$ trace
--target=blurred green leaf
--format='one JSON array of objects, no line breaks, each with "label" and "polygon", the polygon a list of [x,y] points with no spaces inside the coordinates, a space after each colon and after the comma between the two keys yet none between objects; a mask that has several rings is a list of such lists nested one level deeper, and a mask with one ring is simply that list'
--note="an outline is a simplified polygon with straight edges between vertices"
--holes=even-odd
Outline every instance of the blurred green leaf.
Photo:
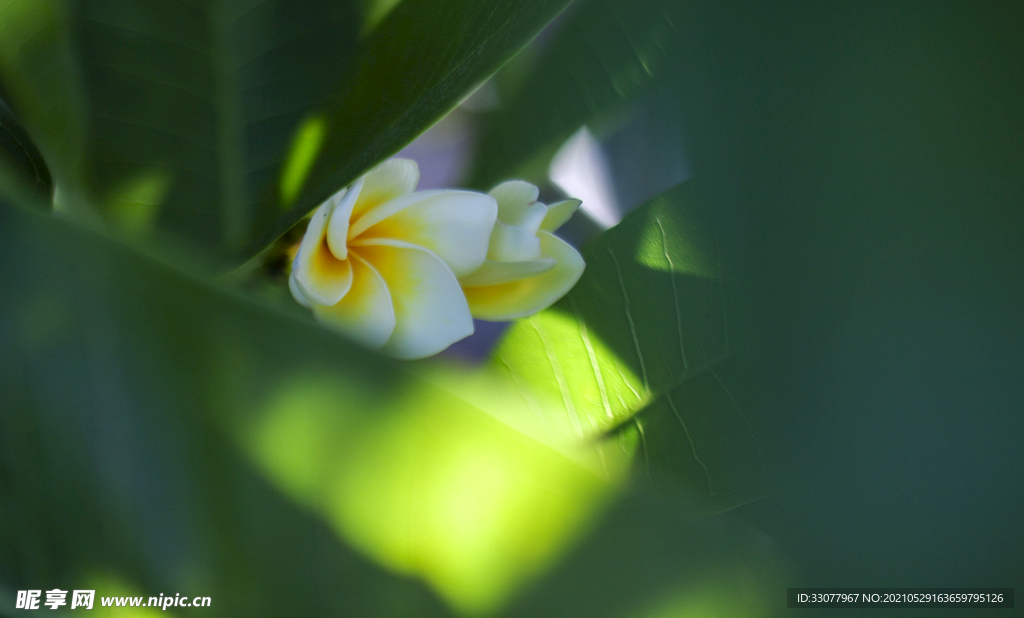
[{"label": "blurred green leaf", "polygon": [[[72,193],[81,184],[91,202],[118,226],[124,219],[130,229],[147,220],[177,232],[195,242],[235,253],[251,240],[257,206],[277,179],[281,164],[296,127],[305,115],[324,104],[353,57],[360,19],[350,2],[309,2],[298,5],[280,0],[222,0],[200,3],[87,0],[69,3],[8,1],[3,9],[4,26],[13,36],[0,71],[30,131],[45,145],[59,137],[70,144],[62,149],[44,148],[46,158],[54,163],[61,188]],[[142,202],[125,202],[125,190],[158,175],[164,190]],[[137,216],[132,209],[151,211]]]},{"label": "blurred green leaf", "polygon": [[12,112],[0,98],[0,165],[4,166],[13,177],[9,182],[22,182],[26,189],[36,192],[44,199],[48,199],[52,191],[52,180],[46,164],[38,150]]},{"label": "blurred green leaf", "polygon": [[384,414],[389,400],[376,394],[398,388],[407,379],[400,368],[318,328],[194,280],[73,225],[2,204],[0,214],[5,241],[0,248],[0,263],[8,274],[0,284],[0,350],[0,493],[4,515],[0,522],[0,581],[67,588],[110,576],[130,583],[146,597],[169,590],[213,596],[213,615],[309,615],[421,613],[440,617],[449,613],[423,586],[381,570],[344,544],[315,515],[301,509],[257,473],[232,436],[232,427],[247,424],[280,384],[299,372],[319,372],[344,398],[340,413],[354,418]]},{"label": "blurred green leaf", "polygon": [[265,246],[326,197],[386,157],[391,156],[449,112],[475,88],[530,41],[571,0],[403,0],[360,46],[352,72],[328,108],[328,133],[300,198],[285,217],[261,219],[252,251]]},{"label": "blurred green leaf", "polygon": [[[646,554],[630,568],[615,556],[621,549],[615,537],[587,534],[617,489],[589,457],[571,450],[589,448],[577,438],[556,448],[530,437],[537,419],[485,375],[454,369],[423,379],[427,365],[401,364],[372,355],[304,320],[295,319],[197,281],[94,234],[42,215],[2,206],[0,221],[12,240],[0,249],[0,265],[11,272],[0,290],[0,387],[6,398],[0,422],[0,494],[7,517],[0,522],[1,580],[19,582],[54,581],[96,586],[98,593],[149,595],[168,590],[210,595],[220,615],[277,615],[299,609],[306,615],[331,615],[343,610],[358,615],[448,615],[447,605],[464,612],[498,611],[577,543],[611,553],[596,569],[640,568]],[[668,512],[637,505],[636,519],[665,534],[716,509],[695,501]],[[403,574],[422,578],[447,601],[441,602]],[[679,582],[674,566],[662,574],[665,581]],[[497,419],[475,406],[486,398]]]},{"label": "blurred green leaf", "polygon": [[778,599],[794,575],[793,565],[787,563],[772,540],[732,516],[702,517],[702,501],[633,491],[610,510],[594,533],[542,581],[530,589],[502,615],[510,617],[557,616],[585,616],[589,618],[754,618],[785,615],[785,602]]},{"label": "blurred green leaf", "polygon": [[235,254],[251,241],[261,202],[274,193],[282,162],[301,119],[321,105],[340,82],[354,55],[359,24],[358,11],[348,2],[309,2],[299,5],[281,0],[223,0],[196,5],[177,3],[127,3],[116,0],[83,2],[78,23],[85,76],[90,87],[90,114],[93,136],[88,176],[95,192],[102,196],[155,170],[167,175],[169,187],[159,217],[160,223],[205,243],[218,245]]},{"label": "blurred green leaf", "polygon": [[730,358],[731,312],[735,310],[723,275],[718,239],[706,215],[718,199],[699,183],[691,180],[644,205],[582,250],[588,266],[579,283],[563,300],[541,314],[515,323],[497,349],[493,360],[520,386],[523,396],[554,414],[552,421],[563,433],[594,437],[611,431],[622,440],[633,434],[629,446],[640,449],[648,469],[653,463],[676,476],[680,469],[688,471],[694,485],[713,495],[730,494],[744,487],[755,471],[758,447],[736,395],[731,373],[725,373]]},{"label": "blurred green leaf", "polygon": [[45,159],[56,180],[66,185],[78,183],[87,128],[86,113],[86,94],[80,78],[78,61],[72,47],[72,18],[68,5],[57,0],[3,0],[0,4],[0,82],[5,100],[20,117]]},{"label": "blurred green leaf", "polygon": [[[279,0],[222,0],[198,4],[112,0],[83,0],[69,4],[10,0],[0,8],[7,37],[0,49],[0,77],[10,88],[16,111],[25,108],[25,123],[56,171],[65,202],[75,209],[83,194],[117,227],[138,235],[155,226],[173,231],[219,255],[243,260],[263,249],[329,195],[426,130],[540,31],[570,0],[502,0],[483,4],[466,0],[409,0],[396,7],[360,43],[360,3],[321,1],[297,5]],[[162,188],[136,200],[139,185]]]},{"label": "blurred green leaf", "polygon": [[612,121],[633,100],[649,92],[657,82],[676,77],[681,70],[689,42],[684,31],[691,6],[675,0],[592,0],[580,4],[559,26],[555,36],[531,63],[534,68],[527,77],[517,81],[514,91],[505,94],[500,108],[484,117],[481,138],[468,184],[480,188],[488,188],[505,179],[524,176],[536,181],[559,146],[582,125]]},{"label": "blurred green leaf", "polygon": [[[449,605],[467,612],[492,611],[559,558],[569,543],[578,540],[618,488],[588,465],[529,437],[419,373],[419,366],[378,357],[304,319],[296,319],[196,280],[75,225],[5,205],[0,208],[0,226],[10,237],[0,250],[0,266],[11,273],[0,286],[0,389],[6,396],[0,423],[0,488],[12,516],[0,522],[0,546],[5,553],[0,579],[71,582],[109,577],[133,582],[139,594],[201,586],[231,614],[280,615],[283,607],[302,607],[307,615],[336,614],[341,604],[362,607],[357,613],[444,615],[443,604],[402,575],[424,579]],[[299,596],[328,595],[319,608]]]}]

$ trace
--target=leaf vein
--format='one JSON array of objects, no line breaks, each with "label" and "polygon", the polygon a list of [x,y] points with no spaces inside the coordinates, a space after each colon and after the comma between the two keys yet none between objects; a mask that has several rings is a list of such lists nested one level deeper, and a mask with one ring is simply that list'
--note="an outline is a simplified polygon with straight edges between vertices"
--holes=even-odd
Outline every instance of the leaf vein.
[{"label": "leaf vein", "polygon": [[659,216],[656,221],[660,229],[663,243],[663,251],[669,266],[670,276],[670,281],[673,294],[673,299],[675,308],[677,329],[679,343],[684,370],[688,370],[688,362],[686,356],[683,337],[682,320],[677,288],[676,277],[676,268],[668,250],[667,237],[661,218]]},{"label": "leaf vein", "polygon": [[575,428],[582,437],[584,434],[582,425],[571,396],[559,361],[551,343],[542,328],[533,320],[529,322],[540,338],[554,375],[567,413]]},{"label": "leaf vein", "polygon": [[690,433],[677,408],[672,398],[670,393],[666,393],[666,399],[671,409],[681,426],[691,449],[692,455],[699,465],[703,468],[708,486],[709,495],[721,495],[715,493],[712,488],[711,478],[708,467],[702,460],[698,454]]},{"label": "leaf vein", "polygon": [[608,418],[614,418],[604,381],[601,369],[597,361],[596,355],[590,340],[588,331],[585,322],[581,319],[576,302],[571,293],[568,297],[570,305],[579,326],[581,338],[585,346],[598,385],[602,403]]},{"label": "leaf vein", "polygon": [[649,390],[649,385],[647,373],[635,324],[632,316],[629,298],[618,260],[611,249],[609,247],[608,253],[612,259],[621,291],[623,296],[625,314],[627,319],[638,358],[645,390]]}]

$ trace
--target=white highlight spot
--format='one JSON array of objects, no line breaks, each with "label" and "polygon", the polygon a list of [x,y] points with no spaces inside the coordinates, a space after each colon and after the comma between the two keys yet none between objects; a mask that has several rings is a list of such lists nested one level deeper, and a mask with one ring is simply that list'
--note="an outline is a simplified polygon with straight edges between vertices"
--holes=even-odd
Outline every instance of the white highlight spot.
[{"label": "white highlight spot", "polygon": [[569,195],[582,201],[582,209],[601,225],[607,228],[615,225],[621,220],[621,213],[614,196],[613,184],[607,159],[600,145],[585,125],[564,143],[553,158],[549,170],[550,179]]}]

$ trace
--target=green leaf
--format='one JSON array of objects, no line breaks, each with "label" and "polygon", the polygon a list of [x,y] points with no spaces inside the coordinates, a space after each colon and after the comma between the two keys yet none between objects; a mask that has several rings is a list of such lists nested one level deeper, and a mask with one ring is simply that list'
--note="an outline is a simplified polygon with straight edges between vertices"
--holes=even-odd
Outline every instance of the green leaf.
[{"label": "green leaf", "polygon": [[466,613],[492,611],[556,561],[618,489],[583,459],[538,441],[483,412],[416,365],[378,357],[304,319],[297,319],[194,279],[70,223],[0,203],[0,266],[7,274],[0,282],[0,390],[5,396],[0,422],[0,506],[12,516],[0,519],[0,577],[9,564],[20,582],[61,580],[68,586],[110,578],[132,584],[139,594],[201,586],[230,615],[284,615],[299,607],[304,615],[337,615],[342,604],[372,615],[448,615],[448,605]]},{"label": "green leaf", "polygon": [[301,119],[325,102],[353,58],[359,21],[355,8],[346,2],[309,2],[298,5],[282,0],[220,0],[199,5],[165,2],[131,3],[104,0],[84,4],[79,22],[83,63],[91,97],[90,106],[94,140],[90,145],[93,164],[88,174],[96,192],[104,195],[153,172],[165,177],[168,188],[160,217],[161,225],[179,230],[198,240],[236,252],[251,241],[258,205],[278,178],[280,165]]},{"label": "green leaf", "polygon": [[0,4],[0,77],[6,101],[21,118],[56,178],[66,186],[77,182],[86,137],[85,94],[71,42],[71,16],[66,4],[55,0],[2,0]]},{"label": "green leaf", "polygon": [[12,175],[11,182],[20,182],[29,190],[36,192],[44,199],[48,199],[52,190],[52,180],[45,162],[34,144],[24,130],[20,123],[1,98],[0,100],[0,164]]},{"label": "green leaf", "polygon": [[614,506],[591,535],[566,560],[513,604],[503,616],[524,618],[538,616],[585,616],[589,618],[671,618],[697,616],[783,616],[777,593],[794,581],[795,571],[764,534],[731,517],[704,517],[706,501],[634,491]]},{"label": "green leaf", "polygon": [[[5,516],[0,524],[1,572],[5,582],[60,581],[65,588],[110,577],[132,583],[140,596],[187,588],[212,597],[222,616],[239,610],[252,615],[331,612],[351,603],[370,611],[380,600],[359,590],[384,586],[428,615],[446,615],[442,605],[423,588],[379,570],[331,535],[316,517],[298,508],[256,473],[225,430],[235,416],[260,409],[260,400],[292,373],[315,365],[334,374],[333,386],[362,404],[348,408],[351,415],[372,413],[365,389],[385,391],[404,383],[395,366],[316,328],[193,280],[75,226],[11,207],[0,203],[5,240],[0,249],[0,263],[8,274],[0,284],[0,389],[5,395],[0,421],[0,493]],[[352,574],[318,589],[317,564]]]},{"label": "green leaf", "polygon": [[685,2],[661,0],[595,0],[581,5],[560,25],[555,37],[531,63],[533,68],[528,77],[518,80],[513,91],[505,94],[501,108],[484,117],[481,141],[470,177],[471,186],[485,188],[512,177],[533,176],[543,169],[560,145],[581,126],[611,121],[627,107],[628,103],[651,91],[653,85],[679,75],[688,41],[683,31],[689,8]]},{"label": "green leaf", "polygon": [[301,119],[325,103],[328,95],[339,84],[356,48],[360,18],[354,6],[346,2],[319,1],[296,4],[282,0],[217,0],[201,3],[92,0],[65,4],[53,2],[32,3],[10,0],[0,10],[13,35],[0,69],[31,132],[47,147],[54,137],[69,134],[68,141],[77,144],[85,133],[89,139],[75,147],[43,149],[58,171],[58,184],[65,189],[83,186],[87,199],[117,226],[144,227],[146,222],[174,231],[198,244],[235,254],[251,241],[257,206],[278,179],[280,167]]},{"label": "green leaf", "polygon": [[538,315],[515,324],[496,350],[495,361],[521,388],[524,396],[542,405],[560,430],[587,438],[611,432],[647,457],[646,467],[688,468],[693,483],[712,495],[728,494],[741,489],[755,469],[757,446],[735,393],[730,367],[732,327],[730,293],[723,278],[719,243],[707,216],[718,200],[702,185],[691,180],[644,205],[582,250],[588,266],[579,283],[562,301]]},{"label": "green leaf", "polygon": [[328,109],[328,132],[306,183],[302,195],[286,216],[261,219],[252,251],[266,245],[324,199],[380,161],[393,154],[444,116],[530,40],[568,4],[570,0],[403,0],[360,46],[352,72]]},{"label": "green leaf", "polygon": [[0,46],[0,77],[10,87],[13,101],[52,167],[71,209],[83,201],[94,204],[115,227],[140,236],[159,226],[234,260],[250,258],[297,222],[326,197],[425,131],[538,33],[570,0],[502,0],[486,3],[463,0],[411,0],[370,12],[366,39],[360,42],[360,3],[320,1],[296,4],[278,0],[217,0],[199,3],[86,0],[69,4],[9,0],[0,7],[6,39]]}]

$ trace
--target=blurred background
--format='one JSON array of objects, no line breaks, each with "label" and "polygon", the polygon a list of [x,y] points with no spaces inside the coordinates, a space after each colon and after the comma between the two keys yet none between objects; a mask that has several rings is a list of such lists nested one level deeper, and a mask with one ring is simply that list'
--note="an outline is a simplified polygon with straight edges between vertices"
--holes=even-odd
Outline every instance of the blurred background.
[{"label": "blurred background", "polygon": [[[138,236],[103,236],[92,226],[38,215],[8,189],[0,202],[0,615],[12,615],[18,589],[96,589],[98,595],[210,595],[212,607],[167,610],[178,615],[525,616],[650,617],[831,615],[831,610],[785,609],[787,586],[1024,587],[1024,41],[1018,3],[701,4],[663,0],[579,0],[536,21],[537,36],[486,80],[463,90],[438,116],[352,158],[351,168],[394,154],[418,161],[422,188],[461,187],[485,190],[510,177],[538,184],[543,202],[578,196],[583,208],[560,232],[587,256],[592,315],[634,280],[599,279],[605,254],[655,215],[691,209],[712,238],[728,323],[720,326],[729,361],[713,367],[714,394],[700,386],[605,426],[582,445],[553,439],[564,419],[544,418],[484,373],[531,328],[546,327],[554,350],[570,337],[556,322],[578,308],[564,303],[525,326],[483,323],[436,362],[397,364],[325,334],[256,263],[243,283],[183,274],[181,253],[140,256]],[[30,138],[35,117],[16,106],[5,82],[0,126],[8,164],[45,196],[55,183]],[[416,24],[416,0],[358,4],[359,45],[370,46]],[[565,377],[603,356],[602,341],[622,358],[622,392],[659,371],[627,360],[600,318],[589,322],[594,336]],[[82,2],[85,47],[105,45],[99,22],[149,10],[116,2]],[[153,199],[145,189],[111,201],[176,204],[202,192],[198,184]],[[636,315],[665,313],[663,280],[634,301]],[[112,170],[111,145],[92,137],[90,170]],[[25,14],[24,4],[0,2],[0,36]],[[91,76],[90,87],[117,98],[118,78]],[[928,616],[983,615],[997,610],[915,609]],[[345,68],[327,64],[295,78],[313,83]],[[531,2],[500,2],[494,15],[519,15]],[[460,3],[444,1],[438,17],[458,22]],[[150,615],[154,610],[95,609],[95,613]],[[113,105],[94,92],[90,114]],[[901,610],[845,609],[877,617]]]}]

